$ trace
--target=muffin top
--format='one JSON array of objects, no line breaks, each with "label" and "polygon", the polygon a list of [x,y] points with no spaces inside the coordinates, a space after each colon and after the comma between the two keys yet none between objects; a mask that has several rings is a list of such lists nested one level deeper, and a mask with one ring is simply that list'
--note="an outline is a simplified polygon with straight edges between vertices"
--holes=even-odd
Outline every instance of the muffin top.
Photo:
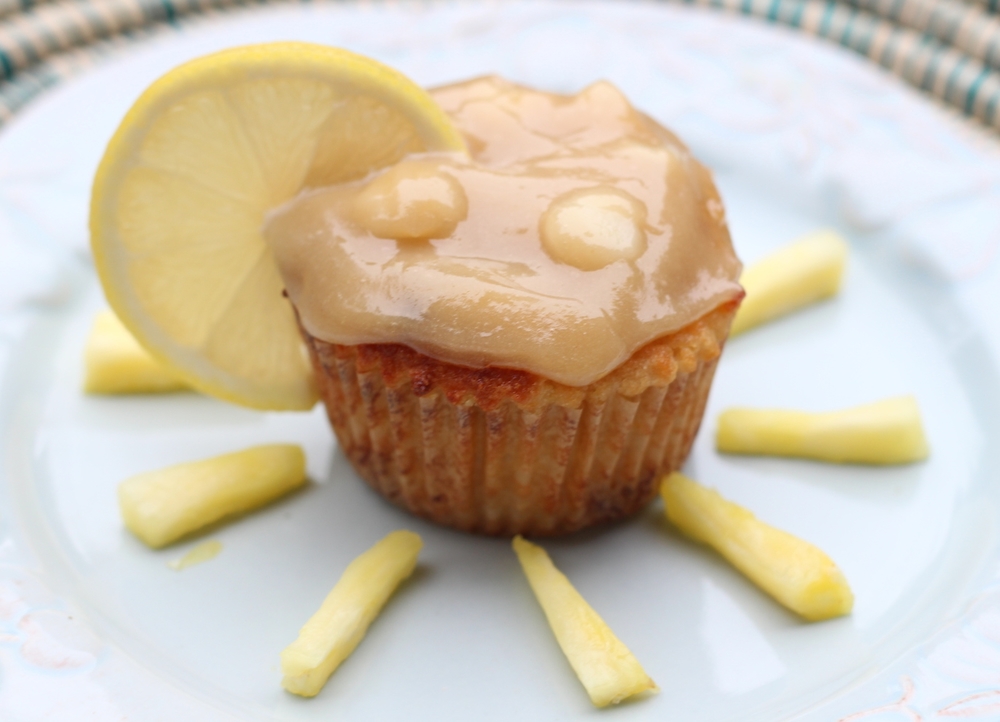
[{"label": "muffin top", "polygon": [[400,343],[440,360],[473,367],[493,366],[520,369],[572,386],[584,386],[609,373],[647,343],[679,329],[742,293],[738,281],[741,265],[733,252],[723,207],[709,173],[674,135],[640,112],[613,85],[601,81],[570,97],[540,92],[492,76],[435,89],[431,93],[465,136],[470,154],[413,154],[356,182],[306,191],[268,216],[264,232],[304,329],[314,337],[337,344]]}]

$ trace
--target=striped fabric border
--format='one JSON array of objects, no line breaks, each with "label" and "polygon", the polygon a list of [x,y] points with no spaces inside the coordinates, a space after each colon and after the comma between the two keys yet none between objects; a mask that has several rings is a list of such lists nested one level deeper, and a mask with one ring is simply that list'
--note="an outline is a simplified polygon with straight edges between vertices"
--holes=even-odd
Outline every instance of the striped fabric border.
[{"label": "striped fabric border", "polygon": [[191,13],[232,6],[260,4],[254,0],[57,0],[8,17],[0,22],[0,78],[10,80],[16,72],[34,65],[52,55],[72,48],[86,45],[160,22],[169,22]]},{"label": "striped fabric border", "polygon": [[[878,15],[888,20],[927,34],[949,44],[994,68],[1000,68],[1000,15],[992,14],[985,8],[969,5],[953,0],[846,0],[850,4]],[[1000,0],[993,0],[994,5]]]},{"label": "striped fabric border", "polygon": [[1000,13],[1000,0],[966,0],[964,1],[983,6],[992,13]]},{"label": "striped fabric border", "polygon": [[[751,16],[774,23],[786,25],[853,50],[995,130],[1000,128],[1000,16],[990,15],[981,7],[952,0],[848,0],[852,5],[831,0],[671,0]],[[0,0],[0,124],[39,92],[118,44],[189,15],[202,15],[262,3],[266,0],[17,0]],[[976,0],[996,5],[1000,0]]]},{"label": "striped fabric border", "polygon": [[46,89],[92,66],[102,58],[139,40],[157,35],[172,26],[160,24],[120,34],[111,38],[80,48],[56,55],[24,71],[17,73],[11,80],[0,82],[0,127],[10,120],[20,108]]},{"label": "striped fabric border", "polygon": [[[979,60],[924,34],[895,24],[878,16],[832,0],[681,0],[687,4],[710,7],[757,17],[799,29],[809,34],[835,42],[867,57],[917,87],[930,93],[995,130],[1000,130],[1000,74]],[[901,4],[907,0],[893,0]]]},{"label": "striped fabric border", "polygon": [[47,0],[0,0],[0,17],[4,17],[16,13],[28,11],[36,5],[49,1]]}]

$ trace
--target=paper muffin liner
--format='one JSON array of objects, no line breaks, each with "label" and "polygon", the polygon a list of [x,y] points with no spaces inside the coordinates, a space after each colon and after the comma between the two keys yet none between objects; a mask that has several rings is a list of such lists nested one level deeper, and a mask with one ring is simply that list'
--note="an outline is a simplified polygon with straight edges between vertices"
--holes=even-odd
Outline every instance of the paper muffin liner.
[{"label": "paper muffin liner", "polygon": [[442,362],[395,343],[349,346],[326,343],[305,333],[323,400],[340,445],[360,476],[386,499],[432,521],[469,532],[503,535],[523,534],[537,536],[563,534],[633,514],[655,497],[661,476],[680,467],[686,459],[701,422],[717,361],[735,310],[736,304],[727,304],[680,331],[647,345],[607,377],[582,388],[564,386],[527,372],[505,369],[472,369]]}]

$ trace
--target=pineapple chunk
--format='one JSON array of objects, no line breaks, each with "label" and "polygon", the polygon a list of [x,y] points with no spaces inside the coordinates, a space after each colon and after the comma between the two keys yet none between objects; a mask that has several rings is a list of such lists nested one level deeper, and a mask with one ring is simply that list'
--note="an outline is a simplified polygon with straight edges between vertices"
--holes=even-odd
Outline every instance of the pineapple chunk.
[{"label": "pineapple chunk", "polygon": [[121,483],[118,490],[120,508],[126,526],[150,547],[159,548],[223,518],[255,509],[305,484],[305,456],[299,445],[275,444],[260,446],[196,462],[182,464],[132,477]]},{"label": "pineapple chunk", "polygon": [[645,672],[638,661],[576,590],[569,581],[554,565],[545,550],[517,536],[513,541],[513,546],[532,589],[545,614],[558,643],[595,706],[605,707],[642,692],[659,690],[657,685]]},{"label": "pineapple chunk", "polygon": [[747,293],[735,318],[730,332],[732,336],[810,304],[838,293],[846,261],[848,245],[838,234],[828,229],[810,234],[768,256],[744,271],[739,281]]},{"label": "pineapple chunk", "polygon": [[400,530],[391,533],[350,563],[319,609],[301,629],[298,638],[281,652],[282,685],[288,692],[307,697],[315,696],[344,659],[348,657],[360,642],[371,623],[400,583],[413,572],[422,544],[421,538],[413,532]]},{"label": "pineapple chunk", "polygon": [[840,463],[903,464],[926,459],[929,452],[916,399],[911,396],[890,398],[870,404],[827,413],[811,413],[799,411],[735,408],[724,411],[719,417],[716,444],[719,452],[799,457]]},{"label": "pineapple chunk", "polygon": [[810,621],[818,621],[849,614],[853,606],[853,594],[843,574],[826,554],[808,542],[761,522],[749,511],[675,471],[663,480],[660,493],[665,503],[666,517],[686,535],[713,548],[756,584],[783,605]]},{"label": "pineapple chunk", "polygon": [[150,355],[135,339],[112,311],[106,310],[96,315],[85,348],[84,355],[85,369],[84,392],[94,394],[122,394],[171,392],[190,388],[186,383],[172,374]]}]

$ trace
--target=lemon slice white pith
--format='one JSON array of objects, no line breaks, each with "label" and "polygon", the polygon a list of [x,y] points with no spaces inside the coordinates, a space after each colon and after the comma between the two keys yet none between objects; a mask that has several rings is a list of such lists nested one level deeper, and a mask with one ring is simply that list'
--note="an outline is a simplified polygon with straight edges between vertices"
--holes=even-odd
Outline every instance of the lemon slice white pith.
[{"label": "lemon slice white pith", "polygon": [[446,116],[424,91],[400,74],[376,62],[344,50],[302,43],[277,43],[232,49],[191,61],[157,80],[134,104],[110,142],[95,177],[90,214],[91,244],[107,299],[127,327],[153,355],[196,388],[217,397],[260,409],[308,409],[317,400],[311,371],[290,303],[282,296],[283,284],[260,231],[266,212],[304,189],[357,179],[414,151],[465,150],[463,141]]}]

